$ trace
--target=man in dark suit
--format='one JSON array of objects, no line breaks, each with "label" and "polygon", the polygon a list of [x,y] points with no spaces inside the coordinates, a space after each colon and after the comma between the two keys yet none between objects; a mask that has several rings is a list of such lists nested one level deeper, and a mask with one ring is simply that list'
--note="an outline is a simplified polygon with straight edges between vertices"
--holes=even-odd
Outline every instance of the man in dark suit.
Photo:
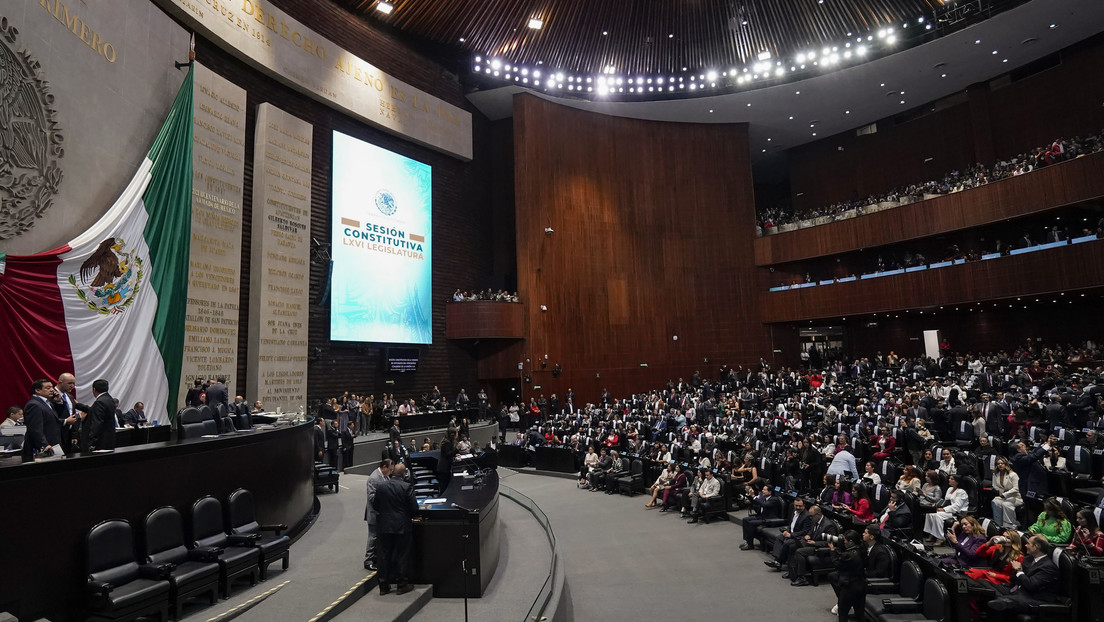
[{"label": "man in dark suit", "polygon": [[901,496],[899,491],[893,490],[886,508],[879,521],[880,528],[894,534],[907,538],[911,537],[913,529],[913,519],[911,509]]},{"label": "man in dark suit", "polygon": [[[740,545],[740,550],[750,550],[754,548],[754,539],[761,525],[769,521],[782,518],[784,510],[784,504],[782,498],[773,494],[768,485],[763,485],[760,495],[751,498],[751,513],[742,522],[744,544]],[[752,496],[752,487],[747,485],[746,489],[748,496]]]},{"label": "man in dark suit", "polygon": [[338,427],[338,423],[336,419],[328,421],[325,427],[326,447],[326,461],[332,467],[337,468],[338,464],[340,448],[340,431]]},{"label": "man in dark suit", "polygon": [[773,560],[769,560],[763,563],[781,573],[783,565],[787,565],[794,551],[801,547],[805,536],[811,530],[813,521],[809,513],[805,508],[805,501],[801,498],[795,498],[793,512],[789,523],[783,527],[779,537],[775,538],[772,552]]},{"label": "man in dark suit", "polygon": [[818,558],[823,554],[828,552],[828,542],[827,537],[839,535],[837,525],[823,516],[821,508],[815,505],[810,508],[809,512],[812,523],[809,533],[806,534],[801,547],[794,552],[789,561],[789,572],[783,574],[783,578],[790,578],[792,586],[799,587],[809,585],[805,577],[811,559]]},{"label": "man in dark suit", "polygon": [[318,417],[314,430],[314,458],[315,462],[324,462],[326,442],[326,437],[324,428],[326,424],[324,419]]},{"label": "man in dark suit", "polygon": [[412,590],[413,586],[409,583],[412,534],[412,520],[418,506],[413,489],[403,478],[405,474],[405,464],[396,464],[393,468],[390,478],[386,481],[376,485],[371,505],[378,514],[377,525],[379,550],[377,556],[380,594],[385,595],[390,592],[392,582],[397,584],[397,594],[403,594]]},{"label": "man in dark suit", "polygon": [[863,544],[855,531],[849,530],[842,535],[839,547],[829,542],[830,555],[837,569],[831,576],[831,584],[837,596],[836,611],[841,622],[846,622],[852,608],[860,619],[863,617],[866,592],[866,566],[863,553]]},{"label": "man in dark suit", "polygon": [[341,446],[342,468],[343,471],[353,464],[354,440],[354,436],[353,429],[356,423],[350,420],[346,425],[345,429],[341,430]]},{"label": "man in dark suit", "polygon": [[988,606],[991,611],[1007,613],[1021,613],[1030,611],[1030,606],[1035,603],[1051,603],[1058,600],[1060,587],[1059,582],[1060,577],[1058,569],[1051,557],[1052,547],[1043,535],[1034,535],[1024,541],[1024,555],[1022,563],[1013,559],[1011,563],[1014,573],[1012,579],[1013,585],[1009,591],[989,602]]},{"label": "man in dark suit", "polygon": [[23,420],[26,427],[26,432],[22,449],[22,462],[31,462],[38,453],[53,449],[60,450],[60,425],[52,401],[57,393],[53,382],[47,379],[39,379],[32,384],[32,395],[23,408]]},{"label": "man in dark suit", "polygon": [[115,432],[116,426],[115,409],[115,400],[108,394],[109,384],[106,379],[98,379],[93,382],[92,389],[95,399],[82,423],[81,430],[81,451],[113,450],[115,446]]},{"label": "man in dark suit", "polygon": [[123,426],[134,427],[138,427],[146,425],[147,421],[144,411],[144,402],[137,402],[132,409],[126,412],[123,416],[121,422]]},{"label": "man in dark suit", "polygon": [[229,404],[229,395],[225,377],[221,376],[206,389],[206,404],[210,406],[214,411],[219,412],[220,405],[226,408]]},{"label": "man in dark suit", "polygon": [[891,557],[889,548],[882,540],[881,530],[872,524],[864,529],[862,539],[866,550],[866,578],[891,578],[893,571],[891,564]]},{"label": "man in dark suit", "polygon": [[1048,473],[1041,461],[1048,453],[1050,449],[1049,445],[1045,443],[1029,451],[1024,443],[1017,443],[1016,452],[1011,459],[1012,470],[1018,474],[1021,496],[1025,499],[1041,499],[1049,494]]}]

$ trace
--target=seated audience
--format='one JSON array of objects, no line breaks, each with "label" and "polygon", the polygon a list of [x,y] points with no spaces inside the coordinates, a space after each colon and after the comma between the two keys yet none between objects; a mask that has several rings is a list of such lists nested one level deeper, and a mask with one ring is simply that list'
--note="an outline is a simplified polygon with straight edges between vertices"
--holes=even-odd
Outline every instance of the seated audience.
[{"label": "seated audience", "polygon": [[1102,531],[1092,510],[1087,508],[1083,508],[1077,511],[1076,517],[1078,526],[1073,532],[1072,539],[1070,545],[1066,550],[1071,554],[1077,556],[1104,556],[1104,531]]},{"label": "seated audience", "polygon": [[1072,534],[1072,524],[1055,497],[1049,497],[1044,501],[1043,508],[1036,521],[1028,529],[1029,533],[1041,535],[1051,544],[1065,544],[1070,542]]}]

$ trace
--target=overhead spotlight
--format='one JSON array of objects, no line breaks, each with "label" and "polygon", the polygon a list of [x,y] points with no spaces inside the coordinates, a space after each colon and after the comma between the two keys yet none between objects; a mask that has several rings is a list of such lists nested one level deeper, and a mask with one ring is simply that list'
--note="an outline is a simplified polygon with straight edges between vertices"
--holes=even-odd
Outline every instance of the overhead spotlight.
[{"label": "overhead spotlight", "polygon": [[707,79],[711,82],[716,81],[718,77],[718,73],[714,70],[710,70],[707,74]]},{"label": "overhead spotlight", "polygon": [[530,29],[537,30],[541,29],[543,26],[543,20],[536,18],[532,18],[528,20],[528,26]]},{"label": "overhead spotlight", "polygon": [[495,59],[491,61],[491,67],[496,70],[500,69],[502,66],[501,60]]},{"label": "overhead spotlight", "polygon": [[800,53],[795,57],[796,62],[800,64],[805,62],[806,57],[804,53]]},{"label": "overhead spotlight", "polygon": [[547,306],[545,305],[540,305],[540,310],[543,312],[547,312],[548,310]]},{"label": "overhead spotlight", "polygon": [[388,2],[381,1],[377,3],[376,10],[386,15],[391,14],[394,9],[394,5]]},{"label": "overhead spotlight", "polygon": [[762,51],[757,55],[757,59],[761,61],[766,61],[771,59],[771,53],[768,51]]}]

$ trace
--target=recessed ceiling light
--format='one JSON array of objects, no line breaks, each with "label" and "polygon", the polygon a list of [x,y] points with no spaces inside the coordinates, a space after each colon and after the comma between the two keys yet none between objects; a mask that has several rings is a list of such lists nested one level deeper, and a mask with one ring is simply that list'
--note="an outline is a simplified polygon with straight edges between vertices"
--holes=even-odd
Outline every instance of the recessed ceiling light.
[{"label": "recessed ceiling light", "polygon": [[1049,27],[1051,29],[1053,29],[1057,27],[1057,24],[1055,23],[1051,23]]},{"label": "recessed ceiling light", "polygon": [[603,36],[607,36],[608,35],[608,31],[603,30],[602,33]]},{"label": "recessed ceiling light", "polygon": [[537,30],[541,29],[543,25],[543,21],[538,18],[530,18],[528,22],[528,27],[531,29]]},{"label": "recessed ceiling light", "polygon": [[466,41],[465,37],[460,37],[458,41],[462,43]]},{"label": "recessed ceiling light", "polygon": [[850,110],[846,110],[845,113],[846,114],[850,114]]},{"label": "recessed ceiling light", "polygon": [[384,14],[390,14],[394,10],[394,6],[388,2],[381,1],[376,4],[376,10]]},{"label": "recessed ceiling light", "polygon": [[975,39],[975,44],[980,44],[982,40],[978,39],[976,41]]}]

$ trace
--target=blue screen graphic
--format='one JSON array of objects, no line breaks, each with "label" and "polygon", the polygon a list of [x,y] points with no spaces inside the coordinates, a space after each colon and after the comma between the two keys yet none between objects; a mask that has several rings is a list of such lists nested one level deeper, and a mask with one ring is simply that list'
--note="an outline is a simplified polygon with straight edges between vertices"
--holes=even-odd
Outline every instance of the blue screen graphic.
[{"label": "blue screen graphic", "polygon": [[332,214],[331,339],[341,341],[428,344],[432,342],[431,313],[432,278],[431,261],[432,174],[430,166],[335,131],[333,135]]}]

